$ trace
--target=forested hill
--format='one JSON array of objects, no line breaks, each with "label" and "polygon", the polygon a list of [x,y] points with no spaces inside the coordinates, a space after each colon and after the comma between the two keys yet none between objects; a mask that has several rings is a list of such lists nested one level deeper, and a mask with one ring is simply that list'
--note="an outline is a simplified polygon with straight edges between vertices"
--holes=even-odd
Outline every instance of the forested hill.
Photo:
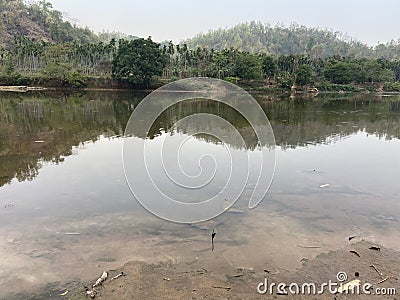
[{"label": "forested hill", "polygon": [[40,41],[56,43],[61,42],[70,42],[85,43],[94,42],[99,39],[92,31],[87,28],[81,28],[73,25],[69,22],[64,20],[61,12],[53,9],[51,3],[44,1],[29,2],[21,0],[0,0],[0,47],[8,48],[13,45],[15,38],[22,37],[35,41]]},{"label": "forested hill", "polygon": [[240,24],[228,29],[217,29],[204,34],[199,34],[188,40],[184,41],[189,48],[206,47],[217,50],[232,48],[244,51],[256,53],[263,52],[276,55],[307,54],[312,57],[320,57],[324,58],[339,55],[345,57],[352,57],[356,58],[369,57],[391,59],[400,59],[400,39],[386,44],[382,44],[372,47],[350,38],[339,32],[336,32],[292,24],[290,27],[280,26],[272,26],[252,21],[254,22]]}]

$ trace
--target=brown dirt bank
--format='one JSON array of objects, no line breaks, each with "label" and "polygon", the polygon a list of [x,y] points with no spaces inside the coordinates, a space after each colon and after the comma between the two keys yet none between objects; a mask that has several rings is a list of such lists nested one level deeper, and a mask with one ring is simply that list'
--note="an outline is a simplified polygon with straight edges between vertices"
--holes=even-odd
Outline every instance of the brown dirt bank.
[{"label": "brown dirt bank", "polygon": [[[224,274],[214,271],[212,265],[202,266],[197,262],[190,266],[173,263],[148,264],[141,262],[130,262],[119,269],[109,271],[109,277],[97,291],[95,299],[277,299],[281,298],[300,299],[399,299],[396,295],[361,295],[329,294],[327,287],[323,295],[277,295],[275,289],[275,294],[271,295],[267,294],[262,295],[257,292],[257,286],[267,278],[269,283],[296,283],[300,286],[304,283],[315,283],[317,286],[330,280],[338,283],[336,276],[338,272],[346,272],[349,281],[359,279],[361,284],[368,283],[372,284],[372,294],[383,288],[394,288],[400,293],[400,252],[384,248],[367,241],[361,241],[348,245],[340,250],[324,253],[311,260],[304,260],[302,267],[294,271],[290,271],[283,269],[274,269],[267,266],[250,269],[233,269]],[[87,298],[85,289],[81,287],[68,293],[65,299],[83,299]],[[123,271],[124,275],[114,280],[109,279]],[[379,247],[380,251],[372,249],[370,247]]]}]

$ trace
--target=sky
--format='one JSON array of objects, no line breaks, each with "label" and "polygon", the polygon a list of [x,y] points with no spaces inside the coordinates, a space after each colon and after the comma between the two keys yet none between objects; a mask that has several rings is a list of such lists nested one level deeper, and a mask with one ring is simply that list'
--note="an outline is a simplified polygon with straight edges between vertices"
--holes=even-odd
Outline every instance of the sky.
[{"label": "sky", "polygon": [[294,22],[298,24],[342,32],[362,42],[372,45],[376,45],[380,42],[385,43],[393,39],[397,41],[400,37],[400,0],[394,0],[333,0],[225,0],[125,0],[47,0],[52,3],[54,8],[63,12],[70,18],[75,19],[80,26],[87,26],[96,31],[117,31],[142,37],[152,36],[153,40],[160,42],[165,40],[180,41],[201,32],[205,33],[211,29],[227,28],[242,22],[255,20],[274,25],[278,23],[289,25]]}]

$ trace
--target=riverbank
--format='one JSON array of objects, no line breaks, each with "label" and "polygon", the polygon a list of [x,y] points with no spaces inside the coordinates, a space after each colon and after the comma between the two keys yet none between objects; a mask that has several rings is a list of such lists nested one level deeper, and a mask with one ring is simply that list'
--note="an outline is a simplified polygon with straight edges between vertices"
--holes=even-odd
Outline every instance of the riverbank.
[{"label": "riverbank", "polygon": [[[267,280],[268,284],[275,283],[296,284],[301,287],[305,283],[314,283],[317,287],[330,280],[334,282],[339,282],[336,277],[339,272],[346,272],[347,278],[344,283],[359,279],[361,285],[369,282],[372,286],[371,293],[376,293],[378,289],[393,292],[392,288],[399,290],[400,252],[384,248],[366,241],[361,241],[347,245],[340,250],[323,253],[311,260],[304,259],[302,267],[296,270],[278,269],[270,269],[268,265],[251,268],[239,268],[233,269],[227,274],[214,273],[211,269],[204,268],[198,262],[195,266],[199,268],[194,271],[172,263],[164,263],[148,265],[136,262],[131,262],[114,271],[110,272],[110,277],[123,273],[123,277],[107,281],[103,285],[97,292],[96,299],[227,299],[265,299],[271,291],[275,296],[279,293],[275,285],[275,290],[269,289],[266,294],[260,294],[257,290],[258,284]],[[327,287],[324,293],[318,297],[322,299],[333,299]],[[295,295],[300,299],[314,299],[315,295]],[[388,299],[395,299],[395,295],[378,296],[371,298]],[[352,296],[336,294],[337,299],[348,299]],[[78,290],[70,299],[82,299]]]},{"label": "riverbank", "polygon": [[[55,89],[86,90],[154,90],[162,86],[179,79],[177,78],[163,78],[159,77],[154,80],[148,86],[137,86],[121,81],[117,81],[107,77],[86,77],[70,79],[48,79],[36,76],[30,77],[19,77],[15,79],[0,79],[0,91],[8,91],[23,92],[31,90]],[[400,83],[387,83],[383,84],[379,83],[353,84],[337,84],[320,82],[312,86],[299,87],[293,86],[282,86],[271,80],[242,80],[238,78],[226,78],[226,80],[238,85],[247,91],[252,92],[271,92],[279,94],[287,94],[294,90],[299,94],[307,94],[312,95],[321,92],[337,92],[341,93],[346,92],[389,92],[400,93]]]},{"label": "riverbank", "polygon": [[[386,248],[371,242],[355,238],[342,248],[335,251],[326,251],[311,259],[303,258],[301,267],[294,270],[282,268],[277,268],[267,264],[250,268],[241,267],[237,268],[233,267],[225,268],[224,272],[218,271],[218,266],[198,260],[193,262],[189,265],[185,262],[180,262],[172,260],[155,263],[148,263],[141,261],[131,261],[118,268],[106,270],[107,278],[101,285],[94,289],[91,287],[98,277],[93,277],[93,281],[68,283],[60,284],[58,288],[49,286],[37,294],[31,295],[35,299],[63,299],[80,300],[91,298],[86,291],[90,290],[95,299],[119,300],[130,299],[265,299],[271,297],[281,296],[277,289],[278,283],[295,284],[301,288],[305,284],[315,284],[315,290],[311,290],[311,294],[291,294],[290,290],[286,287],[287,297],[294,296],[298,299],[314,299],[324,283],[340,283],[337,278],[339,272],[346,278],[343,283],[359,281],[361,294],[365,294],[363,286],[371,285],[369,299],[396,299],[395,292],[400,290],[399,278],[400,266],[400,252]],[[318,295],[318,299],[351,299],[355,295],[337,294],[332,294],[326,285],[323,293]],[[317,246],[299,245],[312,252],[316,251]],[[266,281],[269,287],[264,295],[256,289],[264,290]],[[377,295],[381,291],[387,295]],[[219,254],[210,253],[211,257]],[[271,289],[273,283],[277,284]]]},{"label": "riverbank", "polygon": [[37,87],[19,86],[0,86],[0,92],[13,92],[24,93],[30,91],[40,91],[47,90],[47,88],[43,87]]}]

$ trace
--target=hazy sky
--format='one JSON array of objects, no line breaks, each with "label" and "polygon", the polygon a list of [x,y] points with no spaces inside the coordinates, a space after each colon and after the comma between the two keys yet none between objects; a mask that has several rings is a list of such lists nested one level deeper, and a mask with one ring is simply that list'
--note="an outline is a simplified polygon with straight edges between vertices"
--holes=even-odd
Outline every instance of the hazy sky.
[{"label": "hazy sky", "polygon": [[176,42],[202,32],[206,32],[210,29],[230,27],[241,22],[255,20],[274,25],[280,22],[287,25],[293,22],[300,24],[341,31],[363,42],[375,45],[379,42],[386,42],[392,39],[397,40],[400,36],[400,0],[394,0],[333,0],[240,0],[143,0],[139,1],[131,0],[49,0],[55,8],[78,20],[80,26],[87,26],[96,31],[106,30],[122,32],[143,37],[152,36],[155,41],[172,40]]}]

